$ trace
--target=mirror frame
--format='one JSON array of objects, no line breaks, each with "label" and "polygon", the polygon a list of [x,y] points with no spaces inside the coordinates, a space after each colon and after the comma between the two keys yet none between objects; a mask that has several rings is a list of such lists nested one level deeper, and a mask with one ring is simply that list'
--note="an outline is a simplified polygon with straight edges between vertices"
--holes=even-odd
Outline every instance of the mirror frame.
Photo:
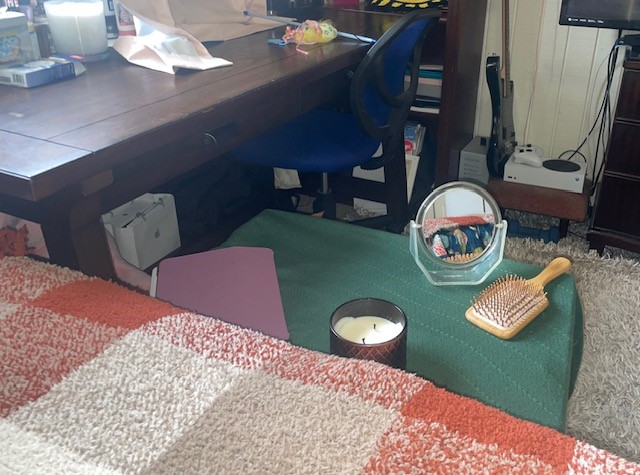
[{"label": "mirror frame", "polygon": [[[442,185],[434,190],[423,202],[419,209],[415,221],[410,221],[410,250],[418,266],[433,285],[476,285],[482,283],[502,260],[507,229],[507,222],[502,219],[501,211],[495,200],[486,189],[474,183],[462,181],[456,181]],[[445,261],[437,256],[428,248],[423,231],[423,223],[426,213],[436,200],[455,189],[461,189],[476,193],[488,203],[494,217],[494,227],[490,243],[478,256],[466,262],[458,263]]]}]

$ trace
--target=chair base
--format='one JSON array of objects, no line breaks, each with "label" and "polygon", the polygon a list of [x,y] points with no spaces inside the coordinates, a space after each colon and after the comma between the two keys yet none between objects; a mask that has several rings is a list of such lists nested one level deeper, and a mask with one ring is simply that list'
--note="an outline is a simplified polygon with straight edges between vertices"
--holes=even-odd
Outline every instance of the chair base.
[{"label": "chair base", "polygon": [[300,194],[315,198],[312,209],[305,214],[317,214],[322,213],[323,218],[337,220],[336,204],[340,203],[349,206],[353,206],[353,199],[357,197],[386,204],[388,213],[386,215],[349,221],[347,222],[364,227],[378,229],[400,234],[404,231],[409,221],[409,208],[406,195],[406,174],[404,168],[404,160],[395,159],[384,167],[384,175],[387,179],[387,183],[368,180],[351,176],[351,171],[333,174],[323,174],[312,172],[298,172],[302,188],[287,190],[274,190],[266,207],[286,211],[295,211],[299,208],[294,197]]},{"label": "chair base", "polygon": [[313,210],[314,214],[323,213],[322,217],[333,220],[337,219],[337,214],[336,203],[332,192],[330,191],[326,193],[319,192],[313,204]]},{"label": "chair base", "polygon": [[348,172],[327,175],[327,179],[331,185],[328,193],[323,193],[322,176],[316,173],[299,173],[302,186],[302,193],[315,197],[314,212],[325,211],[324,217],[336,220],[336,202],[353,207],[353,199],[356,197],[387,204],[387,215],[350,221],[350,223],[370,228],[384,230],[398,234],[403,232],[409,221],[409,208],[406,196],[406,174],[392,168],[397,165],[393,159],[385,168],[385,176],[390,177],[390,183],[381,183],[354,177]]}]

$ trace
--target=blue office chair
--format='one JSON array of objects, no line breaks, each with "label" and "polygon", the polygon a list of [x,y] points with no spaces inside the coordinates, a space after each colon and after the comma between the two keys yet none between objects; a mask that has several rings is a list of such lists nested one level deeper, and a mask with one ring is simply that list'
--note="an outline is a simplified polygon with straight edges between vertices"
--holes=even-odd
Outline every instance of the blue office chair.
[{"label": "blue office chair", "polygon": [[[350,112],[326,109],[316,109],[304,114],[236,149],[233,154],[237,160],[305,172],[321,172],[321,182],[314,211],[323,208],[325,217],[335,218],[335,201],[329,182],[330,173],[332,183],[348,189],[347,196],[350,200],[355,196],[386,204],[387,216],[358,221],[357,223],[400,232],[408,222],[409,212],[406,188],[406,176],[404,142],[404,125],[416,92],[422,46],[428,33],[438,21],[440,10],[426,9],[403,15],[371,48],[356,69],[350,87]],[[367,169],[384,168],[385,183],[352,178],[352,169],[357,166]],[[405,74],[409,71],[411,82],[405,86]],[[372,159],[381,145],[383,151]]]}]

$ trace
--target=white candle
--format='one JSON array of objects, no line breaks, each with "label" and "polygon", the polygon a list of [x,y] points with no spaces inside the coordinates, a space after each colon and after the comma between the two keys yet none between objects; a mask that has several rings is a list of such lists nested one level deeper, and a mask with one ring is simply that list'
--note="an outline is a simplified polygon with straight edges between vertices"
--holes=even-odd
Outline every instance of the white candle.
[{"label": "white candle", "polygon": [[337,322],[334,327],[335,333],[344,339],[354,343],[367,344],[378,344],[390,341],[398,336],[403,331],[403,325],[400,323],[395,323],[385,318],[374,316],[361,316],[359,317],[344,317]]},{"label": "white candle", "polygon": [[81,55],[86,56],[104,53],[108,49],[106,26],[103,4],[102,0],[70,1],[63,1],[52,0],[44,2],[45,10],[54,44],[57,53],[68,55]]}]

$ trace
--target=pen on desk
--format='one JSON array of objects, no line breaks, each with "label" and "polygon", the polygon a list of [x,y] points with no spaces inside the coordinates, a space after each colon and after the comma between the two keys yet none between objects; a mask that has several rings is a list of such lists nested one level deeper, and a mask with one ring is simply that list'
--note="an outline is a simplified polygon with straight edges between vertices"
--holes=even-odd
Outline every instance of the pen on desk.
[{"label": "pen on desk", "polygon": [[[245,10],[243,13],[246,16],[251,16],[269,20],[294,26],[299,27],[303,25],[303,23],[295,22],[285,18],[274,16],[269,16],[256,13]],[[337,35],[343,37],[373,44],[376,40],[368,37],[337,31]]]}]

